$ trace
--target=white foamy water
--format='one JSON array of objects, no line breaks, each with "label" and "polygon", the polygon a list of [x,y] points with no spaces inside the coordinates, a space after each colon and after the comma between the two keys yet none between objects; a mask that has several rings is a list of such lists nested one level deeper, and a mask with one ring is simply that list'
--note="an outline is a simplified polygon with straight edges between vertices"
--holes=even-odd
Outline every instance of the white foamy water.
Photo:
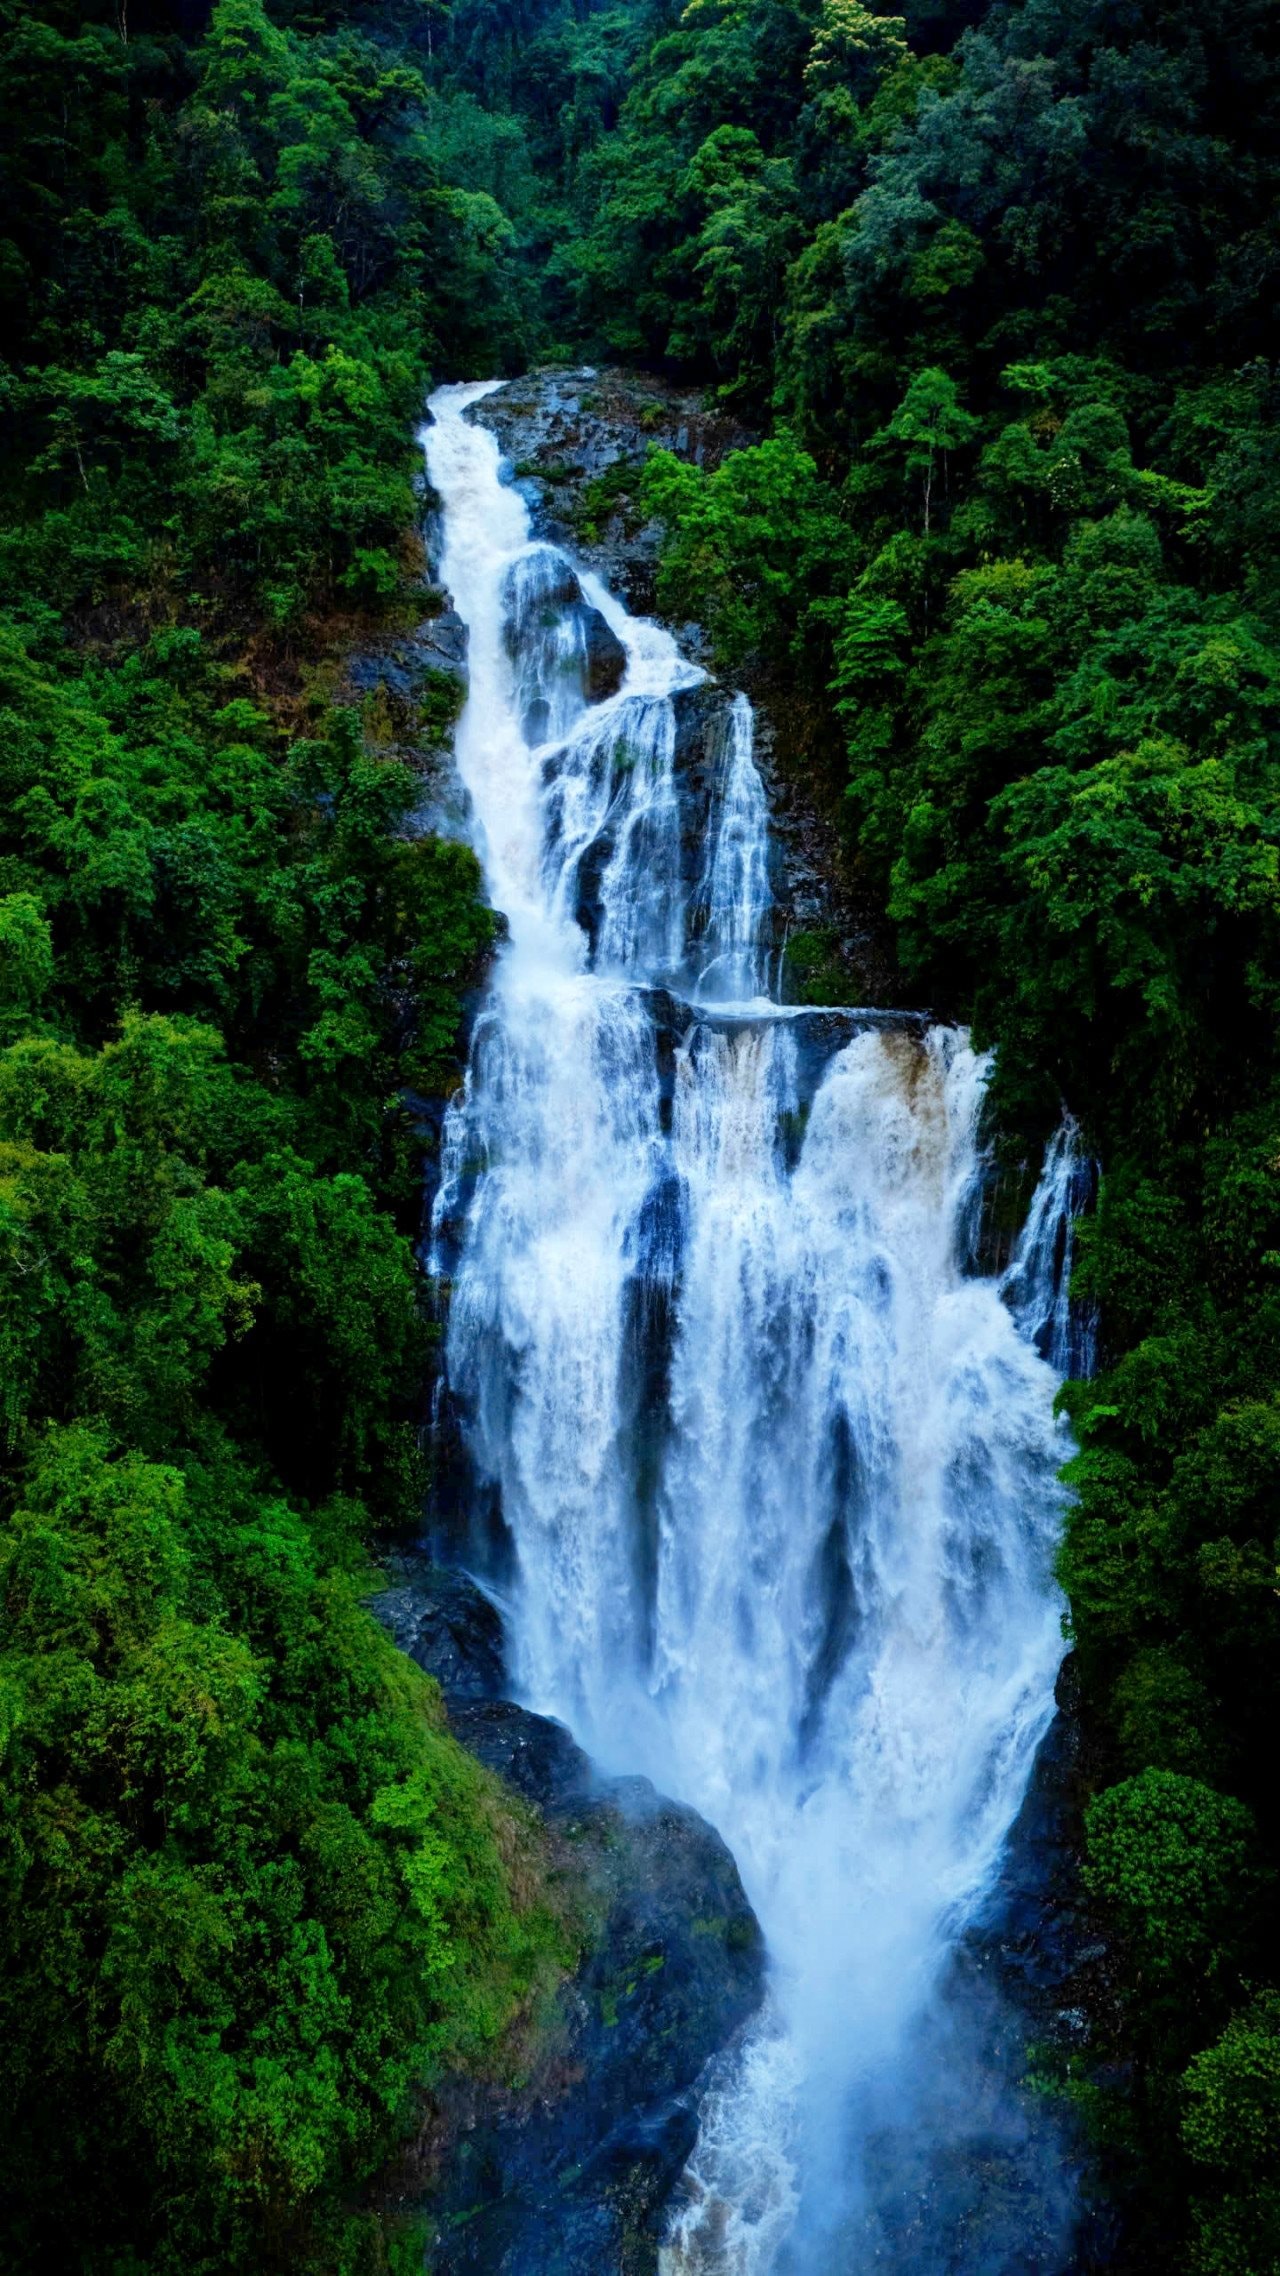
[{"label": "white foamy water", "polygon": [[[772,1981],[766,2010],[705,2083],[700,2136],[663,2251],[664,2276],[815,2276],[872,2266],[873,2145],[889,2111],[910,2108],[912,2055],[955,1943],[988,1892],[1052,1708],[1061,1616],[1050,1573],[1065,1445],[1052,1405],[1069,1326],[1064,1298],[1076,1162],[1068,1132],[1050,1150],[1019,1248],[1001,1280],[976,1275],[967,1254],[983,1167],[979,1125],[987,1067],[961,1032],[786,1011],[768,1001],[771,846],[746,697],[727,697],[689,762],[684,717],[700,672],[531,532],[490,432],[462,416],[486,388],[440,391],[425,452],[444,510],[443,578],[469,628],[471,684],[456,743],[490,891],[512,928],[475,1033],[465,1092],[450,1112],[437,1216],[437,1269],[453,1264],[446,1370],[477,1479],[497,1495],[514,1554],[510,1643],[520,1696],[561,1719],[607,1768],[642,1772],[710,1818],[731,1846],[768,1941]],[[613,635],[626,649],[625,678],[605,702],[586,702],[590,659]]]}]

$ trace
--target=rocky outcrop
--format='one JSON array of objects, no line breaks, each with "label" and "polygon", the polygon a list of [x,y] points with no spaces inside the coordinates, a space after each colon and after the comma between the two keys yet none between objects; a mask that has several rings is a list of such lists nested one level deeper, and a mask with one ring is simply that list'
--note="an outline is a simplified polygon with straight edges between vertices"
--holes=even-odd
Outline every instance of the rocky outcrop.
[{"label": "rocky outcrop", "polygon": [[495,1607],[466,1575],[413,1559],[402,1567],[396,1585],[372,1599],[372,1608],[399,1648],[437,1681],[446,1697],[454,1703],[501,1699],[505,1686],[504,1647],[501,1617]]},{"label": "rocky outcrop", "polygon": [[501,1617],[467,1577],[408,1559],[372,1605],[398,1643],[442,1685],[451,1726],[460,1742],[541,1813],[558,1867],[590,1922],[586,1954],[540,2037],[527,2080],[506,2090],[458,2078],[434,2098],[418,2149],[395,2195],[420,2201],[432,2225],[432,2276],[653,2276],[663,2211],[696,2137],[693,2090],[704,2067],[751,2015],[763,1992],[761,1937],[728,1848],[694,1811],[662,1799],[645,1780],[600,1778],[564,1727],[502,1698]]},{"label": "rocky outcrop", "polygon": [[542,541],[531,546],[508,569],[503,590],[505,633],[509,655],[521,662],[520,680],[530,682],[526,692],[534,696],[532,721],[525,719],[529,741],[541,741],[546,732],[557,678],[570,681],[575,698],[593,705],[616,693],[624,680],[627,652],[600,610],[588,601],[573,566],[559,547]]},{"label": "rocky outcrop", "polygon": [[[513,381],[479,403],[469,415],[494,430],[533,515],[536,532],[584,557],[634,613],[653,613],[661,530],[644,518],[638,496],[638,477],[650,446],[669,449],[709,469],[754,438],[739,422],[710,408],[698,392],[677,389],[650,375],[584,366],[575,370],[543,369]],[[684,628],[687,651],[696,654],[702,642],[697,626]]]},{"label": "rocky outcrop", "polygon": [[370,741],[402,760],[418,775],[422,788],[408,826],[413,832],[465,838],[469,835],[470,803],[456,770],[451,735],[466,694],[468,637],[464,622],[433,588],[426,588],[423,597],[430,607],[413,630],[384,638],[349,659],[346,675],[350,694],[361,703]]},{"label": "rocky outcrop", "polygon": [[583,611],[582,624],[584,655],[584,691],[587,702],[593,704],[607,699],[619,690],[626,670],[626,652],[599,609],[589,608]]}]

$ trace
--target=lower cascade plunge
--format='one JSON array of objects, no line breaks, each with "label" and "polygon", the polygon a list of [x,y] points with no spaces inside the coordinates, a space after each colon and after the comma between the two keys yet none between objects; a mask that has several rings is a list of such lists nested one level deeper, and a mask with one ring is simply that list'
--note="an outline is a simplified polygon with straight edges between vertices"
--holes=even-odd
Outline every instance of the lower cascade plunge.
[{"label": "lower cascade plunge", "polygon": [[[700,782],[681,772],[680,708],[705,675],[531,530],[490,431],[464,416],[487,385],[441,389],[424,445],[444,514],[442,576],[469,628],[471,682],[456,749],[491,893],[511,927],[475,1035],[465,1089],[448,1116],[432,1264],[452,1281],[445,1372],[481,1500],[498,1509],[511,1563],[503,1581],[515,1685],[530,1707],[560,1717],[608,1769],[641,1772],[714,1822],[733,1850],[770,1947],[767,2009],[703,2084],[699,2139],[662,2247],[663,2276],[818,2276],[892,2261],[880,2199],[903,2183],[891,2137],[932,2138],[944,2167],[965,2115],[936,2081],[954,2039],[937,2025],[949,1963],[988,1895],[1052,1710],[1062,1611],[1051,1578],[1065,1440],[1052,1406],[1069,1334],[1065,1294],[1078,1167],[1068,1130],[1053,1144],[1013,1259],[1001,1279],[980,1276],[969,1257],[984,1168],[978,1128],[988,1067],[959,1030],[796,1010],[771,1000],[771,842],[745,696],[727,697],[704,731]],[[1012,2246],[934,2260],[918,2236],[895,2266],[1000,2270],[1058,2265]],[[927,2159],[909,2183],[922,2202],[934,2187]]]}]

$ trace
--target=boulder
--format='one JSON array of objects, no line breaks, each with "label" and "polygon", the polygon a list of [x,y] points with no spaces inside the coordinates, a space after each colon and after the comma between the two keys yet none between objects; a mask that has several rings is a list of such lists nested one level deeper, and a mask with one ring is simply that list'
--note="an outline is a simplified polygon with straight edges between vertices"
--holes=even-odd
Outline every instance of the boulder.
[{"label": "boulder", "polygon": [[576,572],[565,554],[557,547],[543,542],[531,545],[511,562],[504,575],[502,590],[504,637],[509,651],[514,657],[524,649],[537,628],[546,626],[568,610],[585,610],[587,606]]},{"label": "boulder", "polygon": [[[527,674],[532,664],[534,687],[524,723],[527,740],[539,741],[542,722],[532,716],[537,706],[544,712],[548,676],[566,670],[580,672],[582,699],[595,704],[616,693],[626,672],[626,651],[601,611],[588,602],[572,564],[558,546],[536,542],[515,559],[506,571],[502,593],[504,636],[510,655],[520,659]],[[566,627],[576,628],[577,640],[568,651],[562,650],[555,635]]]},{"label": "boulder", "polygon": [[463,1745],[542,1814],[557,1870],[588,1925],[587,1949],[576,1974],[563,1985],[526,2077],[517,2090],[453,2079],[436,2095],[420,2150],[419,2176],[396,2190],[417,2197],[430,2223],[432,2276],[655,2276],[663,2214],[696,2138],[695,2086],[705,2066],[745,2024],[763,1996],[764,1954],[759,1930],[727,1845],[693,1810],[660,1797],[646,1779],[600,1777],[564,1726],[501,1698],[501,1626],[495,1607],[468,1577],[409,1558],[372,1605],[397,1642],[442,1683],[452,1730]]},{"label": "boulder", "polygon": [[398,1584],[371,1599],[371,1608],[402,1650],[437,1681],[447,1697],[459,1700],[497,1700],[505,1687],[503,1630],[499,1611],[466,1575],[430,1564],[426,1559],[404,1560],[394,1575]]},{"label": "boulder", "polygon": [[433,668],[463,679],[467,674],[468,634],[466,625],[455,609],[449,607],[437,615],[423,620],[417,631],[415,639],[426,663]]},{"label": "boulder", "polygon": [[597,703],[607,699],[618,692],[626,672],[627,658],[625,647],[612,630],[601,612],[585,605],[581,617],[584,648],[583,684],[587,703]]}]

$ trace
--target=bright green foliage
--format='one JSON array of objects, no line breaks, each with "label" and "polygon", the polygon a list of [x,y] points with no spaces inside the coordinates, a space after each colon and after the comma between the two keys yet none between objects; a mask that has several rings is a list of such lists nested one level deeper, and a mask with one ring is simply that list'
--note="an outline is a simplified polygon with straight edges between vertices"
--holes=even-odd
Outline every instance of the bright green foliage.
[{"label": "bright green foliage", "polygon": [[[569,257],[578,277],[581,315],[617,352],[656,353],[715,372],[727,392],[767,393],[791,266],[802,253],[816,193],[820,208],[835,212],[865,175],[866,155],[876,142],[861,135],[859,104],[913,72],[898,19],[840,3],[821,10],[800,0],[695,0],[657,42],[635,79],[618,133],[590,153],[578,172],[578,205],[585,226]],[[898,122],[890,99],[882,123]]]},{"label": "bright green foliage", "polygon": [[1191,2157],[1228,2187],[1225,2199],[1200,2204],[1192,2265],[1198,2276],[1243,2276],[1275,2264],[1280,2254],[1280,2191],[1275,2180],[1280,2159],[1280,1999],[1271,1992],[1260,1996],[1233,2018],[1215,2044],[1196,2057],[1185,2074],[1182,2135]]},{"label": "bright green foliage", "polygon": [[1142,1972],[1157,1984],[1192,1974],[1212,1976],[1221,1967],[1236,1924],[1233,1917],[1245,1887],[1254,1828],[1249,1812],[1238,1802],[1218,1794],[1199,1781],[1168,1770],[1149,1769],[1097,1796],[1087,1810],[1087,1886],[1106,1901],[1136,1949]]},{"label": "bright green foliage", "polygon": [[778,662],[801,652],[811,625],[820,620],[820,596],[837,580],[847,548],[844,532],[812,459],[785,432],[757,447],[735,453],[711,476],[666,452],[651,450],[642,479],[642,502],[672,533],[662,559],[658,596],[664,609],[677,616],[697,614],[710,633],[718,658],[728,669]]},{"label": "bright green foliage", "polygon": [[[365,2230],[341,2209],[394,2138],[418,2082],[492,2039],[556,1950],[559,1933],[545,1912],[513,1912],[502,1859],[529,1839],[441,1730],[430,1695],[359,1609],[360,1540],[375,1522],[413,1516],[426,1331],[408,1237],[416,1221],[412,1131],[387,1096],[449,1063],[462,978],[491,933],[463,850],[394,834],[415,785],[402,767],[364,749],[348,714],[292,753],[182,633],[79,678],[12,647],[8,870],[18,887],[4,898],[6,1048],[0,1051],[0,1439],[7,1454],[0,1660],[10,1732],[0,1772],[6,1887],[6,2265],[182,2268],[334,2267]],[[416,1033],[387,996],[393,966],[417,987]]]},{"label": "bright green foliage", "polygon": [[[142,2266],[178,2270],[378,2264],[380,2230],[349,2209],[404,2118],[414,2088],[447,2063],[480,2055],[558,1959],[564,1931],[537,1898],[512,1905],[507,1864],[532,1838],[495,1789],[443,1733],[433,1689],[388,1645],[359,1604],[370,1519],[412,1513],[412,1414],[425,1359],[413,1260],[367,1169],[323,1166],[339,1145],[298,1060],[302,1088],[268,1087],[232,1061],[216,1028],[180,1014],[136,1011],[97,1049],[28,1026],[0,1055],[0,1423],[8,1449],[0,1608],[5,1734],[0,1776],[3,1841],[6,2265]],[[358,911],[361,862],[393,861],[373,797],[350,822],[345,898]],[[17,931],[44,981],[48,941],[20,905]]]},{"label": "bright green foliage", "polygon": [[38,900],[32,893],[13,892],[0,899],[0,1004],[7,1022],[20,1027],[51,985],[54,967],[49,925]]},{"label": "bright green foliage", "polygon": [[334,2182],[353,2188],[388,2145],[409,2089],[442,2061],[484,2048],[558,1948],[551,1916],[512,1911],[502,1858],[518,1830],[490,1782],[444,1734],[433,1690],[381,1635],[358,1605],[359,1583],[331,1564],[304,1512],[270,1491],[214,1436],[180,1467],[116,1452],[103,1429],[55,1427],[35,1447],[10,1515],[1,1562],[7,1729],[3,1764],[5,2117],[8,2266],[50,2250],[66,2265],[111,2268],[126,2236],[156,2270],[335,2264],[342,2229],[357,2250],[362,2223],[334,2215]]},{"label": "bright green foliage", "polygon": [[[124,43],[107,8],[100,23],[76,24],[77,11],[7,0],[4,22],[12,198],[0,282],[12,357],[9,490],[40,517],[3,541],[10,570],[63,607],[102,602],[124,585],[158,612],[187,594],[193,575],[223,596],[248,593],[276,625],[294,625],[309,602],[342,594],[373,604],[396,590],[394,553],[411,518],[411,438],[430,366],[447,333],[452,354],[481,363],[518,359],[523,345],[508,255],[511,228],[499,207],[443,182],[422,118],[428,92],[420,70],[350,28],[325,39],[281,29],[259,0],[218,0],[198,49],[161,38],[145,14]],[[44,178],[51,150],[62,151],[60,188]],[[68,155],[82,177],[73,193],[65,175]]]},{"label": "bright green foliage", "polygon": [[695,357],[704,342],[722,372],[742,365],[752,375],[761,343],[769,337],[783,276],[796,243],[794,171],[786,160],[767,160],[750,128],[727,126],[715,128],[692,157],[680,186],[690,214],[692,234],[676,259],[690,270],[691,291],[681,303],[667,349],[675,357]]},{"label": "bright green foliage", "polygon": [[850,117],[856,117],[856,106],[869,100],[884,76],[907,59],[906,19],[873,12],[859,0],[824,0],[804,73],[805,86],[811,91],[846,90],[850,98]]},{"label": "bright green foliage", "polygon": [[[0,1778],[5,1827],[7,2191],[16,2207],[8,2264],[93,2226],[106,2258],[126,2236],[156,2269],[331,2264],[335,2189],[351,2190],[388,2145],[414,2083],[492,2038],[559,1948],[560,1931],[546,1911],[513,1911],[502,1858],[526,1837],[481,1775],[442,1734],[431,1688],[386,1643],[359,1605],[364,1493],[394,1514],[405,1423],[424,1359],[410,1253],[360,1175],[323,1173],[289,1141],[298,1109],[228,1062],[216,1031],[172,1016],[133,1014],[98,1053],[32,1034],[0,1053],[0,1231],[6,1263],[0,1365],[12,1467],[0,1618],[8,1733]],[[254,1440],[296,1488],[282,1493]]]},{"label": "bright green foliage", "polygon": [[1194,2059],[1185,2077],[1186,2108],[1182,2132],[1192,2155],[1201,2163],[1250,2180],[1274,2172],[1280,2153],[1280,1996],[1269,1992],[1235,2017],[1215,2044]]},{"label": "bright green foliage", "polygon": [[[106,1034],[130,1000],[178,1009],[218,1021],[235,1047],[250,1052],[266,1028],[298,1058],[312,1138],[335,1157],[377,1144],[385,1095],[398,1077],[430,1090],[457,1025],[453,984],[468,973],[491,937],[491,922],[475,901],[476,865],[462,847],[398,833],[417,790],[411,770],[363,740],[353,711],[330,712],[314,738],[288,744],[194,630],[167,631],[113,663],[73,667],[63,651],[15,629],[0,647],[0,717],[7,721],[0,855],[17,891],[2,906],[7,927],[23,928],[8,987],[44,990],[48,1015]],[[412,966],[418,989],[417,1030],[406,1055],[403,1025],[383,983],[389,969]],[[55,966],[43,980],[38,918],[50,935]]]},{"label": "bright green foliage", "polygon": [[955,383],[942,369],[930,368],[916,374],[886,427],[871,438],[870,447],[897,451],[906,476],[919,478],[925,537],[929,535],[934,479],[940,465],[944,470],[949,454],[972,442],[981,430],[981,422],[960,406]]}]

